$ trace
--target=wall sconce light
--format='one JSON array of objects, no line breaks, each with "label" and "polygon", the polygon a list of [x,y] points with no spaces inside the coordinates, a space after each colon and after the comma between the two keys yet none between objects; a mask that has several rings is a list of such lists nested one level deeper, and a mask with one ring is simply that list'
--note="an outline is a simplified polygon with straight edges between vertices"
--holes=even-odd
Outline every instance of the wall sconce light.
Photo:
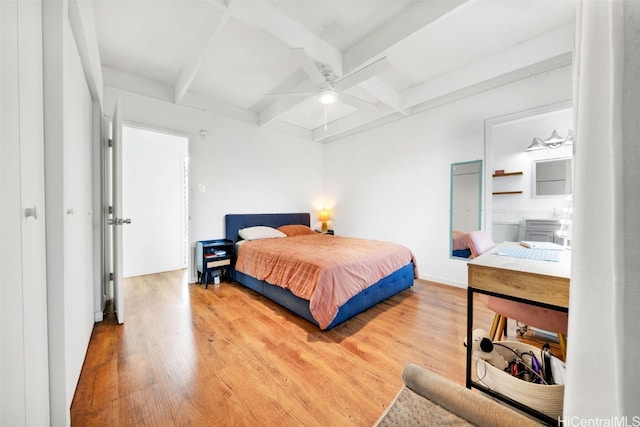
[{"label": "wall sconce light", "polygon": [[533,151],[543,149],[545,148],[544,143],[540,138],[536,137],[534,137],[531,144],[527,147],[525,151]]},{"label": "wall sconce light", "polygon": [[567,138],[562,138],[555,129],[554,129],[551,135],[547,139],[543,140],[538,137],[533,138],[532,143],[524,151],[533,151],[548,148],[554,149],[559,147],[564,144],[565,145],[572,145],[574,136],[573,130],[568,130]]},{"label": "wall sconce light", "polygon": [[318,217],[321,222],[321,231],[324,233],[328,231],[328,226],[327,222],[331,220],[331,211],[325,208],[320,211],[319,212]]}]

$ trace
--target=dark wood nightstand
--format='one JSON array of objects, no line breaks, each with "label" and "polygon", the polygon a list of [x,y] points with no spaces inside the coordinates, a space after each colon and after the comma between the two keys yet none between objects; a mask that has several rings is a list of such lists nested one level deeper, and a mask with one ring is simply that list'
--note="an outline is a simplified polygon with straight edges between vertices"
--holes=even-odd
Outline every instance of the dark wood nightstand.
[{"label": "dark wood nightstand", "polygon": [[231,267],[233,255],[234,245],[231,240],[223,239],[216,239],[212,240],[196,241],[196,266],[198,274],[198,283],[204,283],[206,289],[208,285],[214,278],[215,274],[219,272],[221,276],[228,276],[228,271]]},{"label": "dark wood nightstand", "polygon": [[320,230],[314,230],[318,233],[325,234],[334,235],[334,230],[330,229],[331,230],[328,230],[324,232]]}]

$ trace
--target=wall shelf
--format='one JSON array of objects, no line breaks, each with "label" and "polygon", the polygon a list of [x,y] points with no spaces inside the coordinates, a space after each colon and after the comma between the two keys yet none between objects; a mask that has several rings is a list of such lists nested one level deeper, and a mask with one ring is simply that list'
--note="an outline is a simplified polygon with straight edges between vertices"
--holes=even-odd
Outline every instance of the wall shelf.
[{"label": "wall shelf", "polygon": [[[493,174],[493,178],[512,176],[522,176],[524,172],[520,171],[515,171],[513,172],[505,172],[503,173]],[[524,192],[520,190],[514,190],[512,191],[497,191],[492,193],[494,195],[519,194],[521,194]]]},{"label": "wall shelf", "polygon": [[524,192],[520,190],[518,191],[503,191],[495,192],[491,193],[494,195],[498,195],[515,194],[521,194]]},{"label": "wall shelf", "polygon": [[496,177],[512,176],[517,175],[523,175],[523,172],[521,171],[517,171],[513,172],[509,172],[497,174],[493,174],[494,179]]}]

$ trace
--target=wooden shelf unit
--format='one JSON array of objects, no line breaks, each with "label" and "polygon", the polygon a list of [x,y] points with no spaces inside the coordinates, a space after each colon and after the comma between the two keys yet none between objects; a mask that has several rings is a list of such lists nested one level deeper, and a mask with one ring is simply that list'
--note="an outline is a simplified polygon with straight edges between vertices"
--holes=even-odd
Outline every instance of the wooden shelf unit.
[{"label": "wooden shelf unit", "polygon": [[515,194],[521,194],[524,192],[520,190],[516,190],[518,191],[505,191],[495,192],[491,193],[494,195],[498,195]]},{"label": "wooden shelf unit", "polygon": [[[523,171],[515,171],[513,172],[507,172],[503,173],[493,174],[493,178],[510,176],[514,176],[523,175]],[[494,195],[518,194],[522,194],[524,192],[521,190],[514,190],[512,191],[499,191],[491,193]]]},{"label": "wooden shelf unit", "polygon": [[493,174],[494,179],[496,177],[512,176],[517,175],[523,175],[523,172],[521,171],[517,171],[513,172],[508,172],[497,174]]}]

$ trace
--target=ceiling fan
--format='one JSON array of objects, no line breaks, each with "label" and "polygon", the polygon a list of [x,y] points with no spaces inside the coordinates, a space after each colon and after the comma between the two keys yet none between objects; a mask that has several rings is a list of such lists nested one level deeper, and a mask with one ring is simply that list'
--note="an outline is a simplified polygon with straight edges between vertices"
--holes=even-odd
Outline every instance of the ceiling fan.
[{"label": "ceiling fan", "polygon": [[316,66],[315,62],[306,53],[303,48],[293,48],[291,50],[299,64],[308,75],[312,82],[317,86],[317,90],[313,91],[275,92],[266,95],[267,97],[286,98],[297,97],[304,98],[312,96],[317,96],[320,104],[329,105],[339,101],[357,108],[367,110],[377,110],[379,105],[349,94],[344,91],[379,74],[388,69],[390,65],[386,57],[380,59],[345,76],[340,77],[334,72],[328,68]]}]

